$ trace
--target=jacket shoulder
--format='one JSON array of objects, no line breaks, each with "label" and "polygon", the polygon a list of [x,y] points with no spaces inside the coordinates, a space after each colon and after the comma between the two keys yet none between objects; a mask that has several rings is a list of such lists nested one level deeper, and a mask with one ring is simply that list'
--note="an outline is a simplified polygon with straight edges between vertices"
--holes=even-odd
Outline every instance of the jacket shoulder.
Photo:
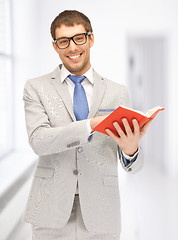
[{"label": "jacket shoulder", "polygon": [[52,75],[52,72],[50,72],[50,73],[42,75],[38,77],[33,78],[26,80],[25,85],[35,85],[38,84],[36,85],[40,84],[44,84],[44,82],[48,82]]},{"label": "jacket shoulder", "polygon": [[103,76],[102,76],[95,71],[95,74],[101,78],[103,80],[105,80],[108,86],[111,87],[118,89],[118,88],[123,89],[127,89],[127,87],[126,86],[115,81],[109,79]]},{"label": "jacket shoulder", "polygon": [[126,86],[122,84],[109,79],[105,78],[107,81],[109,86],[117,89],[126,89],[127,87]]}]

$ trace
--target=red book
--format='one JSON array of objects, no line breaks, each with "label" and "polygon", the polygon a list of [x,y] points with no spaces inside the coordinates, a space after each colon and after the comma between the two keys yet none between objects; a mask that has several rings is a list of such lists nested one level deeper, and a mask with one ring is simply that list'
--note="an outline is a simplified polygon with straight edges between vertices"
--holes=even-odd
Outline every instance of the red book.
[{"label": "red book", "polygon": [[165,108],[158,106],[147,111],[146,115],[142,112],[137,110],[135,110],[121,105],[110,114],[101,122],[93,129],[93,131],[97,131],[105,134],[108,135],[105,130],[107,128],[111,130],[114,134],[118,136],[118,134],[114,126],[113,127],[113,122],[117,121],[124,132],[125,132],[125,129],[122,122],[122,118],[126,118],[133,132],[133,127],[132,120],[135,119],[138,121],[140,128],[150,119],[154,119],[157,114]]}]

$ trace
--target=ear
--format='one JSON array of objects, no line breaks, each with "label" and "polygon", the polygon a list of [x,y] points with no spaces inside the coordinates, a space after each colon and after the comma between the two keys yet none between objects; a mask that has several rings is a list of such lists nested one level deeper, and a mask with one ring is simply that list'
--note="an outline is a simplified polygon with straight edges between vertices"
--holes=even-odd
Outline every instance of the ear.
[{"label": "ear", "polygon": [[94,44],[94,36],[93,31],[90,36],[90,49]]},{"label": "ear", "polygon": [[54,42],[52,41],[53,48],[54,48],[57,53],[58,53],[58,48]]}]

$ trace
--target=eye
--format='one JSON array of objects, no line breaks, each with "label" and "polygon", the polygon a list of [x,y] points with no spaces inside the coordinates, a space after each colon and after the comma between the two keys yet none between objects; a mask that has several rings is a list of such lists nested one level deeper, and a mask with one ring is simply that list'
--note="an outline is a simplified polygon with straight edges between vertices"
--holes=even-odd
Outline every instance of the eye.
[{"label": "eye", "polygon": [[75,36],[74,40],[78,42],[80,42],[84,41],[85,37],[82,35],[77,35],[79,36]]},{"label": "eye", "polygon": [[84,38],[82,37],[77,37],[76,40],[82,40]]},{"label": "eye", "polygon": [[59,40],[59,44],[65,44],[69,41],[66,39],[62,39],[64,40]]}]

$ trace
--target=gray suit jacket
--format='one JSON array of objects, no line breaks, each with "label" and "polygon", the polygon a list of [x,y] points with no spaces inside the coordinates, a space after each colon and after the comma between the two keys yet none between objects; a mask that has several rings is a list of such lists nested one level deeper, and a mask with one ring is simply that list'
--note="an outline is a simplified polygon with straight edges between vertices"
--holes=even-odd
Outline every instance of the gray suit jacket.
[{"label": "gray suit jacket", "polygon": [[[95,131],[90,141],[88,141],[88,137],[87,120],[76,121],[70,96],[65,82],[61,83],[60,78],[60,65],[53,72],[38,78],[28,80],[25,85],[23,98],[25,105],[25,112],[26,124],[30,145],[34,151],[39,157],[23,219],[28,222],[37,227],[63,228],[70,217],[78,180],[80,203],[84,222],[88,231],[106,233],[120,232],[120,201],[118,185],[118,177],[117,166],[118,162],[117,153],[119,153],[119,158],[124,169],[129,172],[134,172],[140,169],[143,163],[143,158],[141,148],[137,160],[131,165],[125,166],[122,159],[118,145],[108,136]],[[111,110],[116,108],[121,104],[130,107],[130,103],[127,90],[124,86],[104,78],[99,75],[94,71],[94,90],[93,103],[90,110],[88,118],[108,114]]]}]

